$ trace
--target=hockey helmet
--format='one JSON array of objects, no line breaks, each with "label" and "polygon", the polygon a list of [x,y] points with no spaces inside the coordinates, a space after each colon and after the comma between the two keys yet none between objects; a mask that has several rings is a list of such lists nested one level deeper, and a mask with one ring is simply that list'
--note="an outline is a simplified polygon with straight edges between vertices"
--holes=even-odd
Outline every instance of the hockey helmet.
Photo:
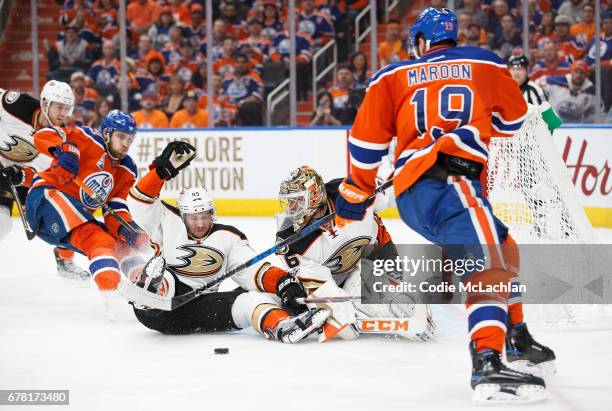
[{"label": "hockey helmet", "polygon": [[50,120],[48,116],[48,111],[51,103],[55,102],[62,104],[67,107],[68,111],[67,115],[72,116],[75,104],[75,98],[71,88],[67,83],[55,80],[49,80],[43,87],[40,97],[40,106],[44,116],[51,125],[55,126]]},{"label": "hockey helmet", "polygon": [[525,55],[521,53],[522,54],[513,54],[513,55],[509,57],[507,64],[509,68],[515,66],[521,66],[525,68],[527,68],[529,64],[527,57]]},{"label": "hockey helmet", "polygon": [[129,114],[124,113],[117,109],[114,109],[107,113],[102,120],[100,132],[107,143],[114,131],[119,131],[131,135],[135,135],[137,130],[136,123],[132,116]]},{"label": "hockey helmet", "polygon": [[296,230],[306,225],[310,219],[327,201],[327,195],[323,179],[314,169],[308,166],[302,166],[293,171],[287,179],[281,182],[279,193],[279,199],[281,207],[286,216],[292,219],[293,225]]},{"label": "hockey helmet", "polygon": [[213,221],[216,221],[216,208],[212,197],[206,189],[202,187],[197,187],[195,188],[183,189],[179,195],[177,203],[181,217],[185,214],[199,213],[205,211],[211,211]]},{"label": "hockey helmet", "polygon": [[419,35],[423,35],[428,47],[444,40],[451,40],[457,43],[458,20],[455,13],[451,10],[445,8],[439,9],[432,7],[427,7],[418,17],[410,30],[410,45],[413,50],[414,54],[418,56],[417,49],[417,39]]}]

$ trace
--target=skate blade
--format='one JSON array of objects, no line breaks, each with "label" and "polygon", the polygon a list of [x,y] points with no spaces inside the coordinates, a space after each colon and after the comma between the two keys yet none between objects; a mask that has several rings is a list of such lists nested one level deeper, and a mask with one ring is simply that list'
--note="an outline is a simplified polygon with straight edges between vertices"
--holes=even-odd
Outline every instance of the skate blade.
[{"label": "skate blade", "polygon": [[293,331],[283,338],[283,342],[292,344],[300,341],[305,338],[317,329],[321,327],[325,322],[331,313],[330,311],[326,310],[321,310],[313,315],[311,319],[311,323],[306,329],[302,330],[298,329]]},{"label": "skate blade", "polygon": [[537,364],[533,364],[526,360],[519,360],[515,361],[506,363],[509,367],[516,371],[522,372],[534,375],[540,377],[548,377],[553,375],[557,372],[554,360],[544,362]]},{"label": "skate blade", "polygon": [[85,289],[90,287],[90,282],[91,276],[86,277],[58,271],[58,276],[71,285],[74,286]]},{"label": "skate blade", "polygon": [[493,405],[519,405],[530,404],[540,402],[546,400],[546,394],[545,387],[538,385],[521,385],[515,390],[502,391],[500,384],[480,384],[475,387],[472,398],[472,402],[476,405],[482,406]]}]

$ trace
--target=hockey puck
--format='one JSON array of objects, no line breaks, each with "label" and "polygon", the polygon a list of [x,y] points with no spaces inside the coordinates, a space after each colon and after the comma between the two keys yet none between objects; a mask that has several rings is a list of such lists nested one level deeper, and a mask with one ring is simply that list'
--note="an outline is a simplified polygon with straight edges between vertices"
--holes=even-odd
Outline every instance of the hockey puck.
[{"label": "hockey puck", "polygon": [[229,352],[229,348],[215,348],[214,351],[215,354],[228,354]]}]

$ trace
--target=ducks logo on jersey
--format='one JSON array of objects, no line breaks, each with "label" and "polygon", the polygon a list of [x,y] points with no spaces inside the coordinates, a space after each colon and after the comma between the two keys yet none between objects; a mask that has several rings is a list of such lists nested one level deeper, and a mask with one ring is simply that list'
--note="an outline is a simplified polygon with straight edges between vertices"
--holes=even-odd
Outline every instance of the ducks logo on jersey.
[{"label": "ducks logo on jersey", "polygon": [[14,162],[25,162],[32,161],[39,153],[33,145],[19,136],[10,135],[6,138],[10,141],[4,141],[4,143],[0,145],[0,155]]},{"label": "ducks logo on jersey", "polygon": [[353,239],[344,244],[330,257],[322,264],[329,268],[333,274],[342,274],[352,269],[359,261],[363,253],[365,248],[370,242],[371,238],[366,236],[361,236]]},{"label": "ducks logo on jersey", "polygon": [[176,265],[169,265],[169,268],[178,274],[193,277],[205,277],[214,275],[223,267],[224,255],[219,250],[203,245],[182,245],[177,249],[187,251],[188,255],[176,257],[184,263]]}]

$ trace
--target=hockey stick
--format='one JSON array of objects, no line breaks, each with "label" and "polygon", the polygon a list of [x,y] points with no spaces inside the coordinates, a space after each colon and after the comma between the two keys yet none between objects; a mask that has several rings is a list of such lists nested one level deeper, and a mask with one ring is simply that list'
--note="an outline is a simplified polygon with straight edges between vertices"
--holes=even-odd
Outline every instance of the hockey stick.
[{"label": "hockey stick", "polygon": [[[209,283],[203,285],[186,293],[172,298],[171,303],[171,311],[190,302],[206,292],[212,287],[231,277],[241,271],[255,264],[269,256],[303,238],[320,228],[334,219],[336,213],[331,213],[309,225],[249,260],[233,268]],[[376,195],[390,187],[393,182],[393,178],[385,182],[376,188],[374,194],[368,198],[368,201],[375,199]]]},{"label": "hockey stick", "polygon": [[75,177],[73,181],[90,197],[96,200],[101,206],[104,212],[108,213],[112,216],[127,230],[132,234],[135,234],[136,232],[133,227],[129,225],[127,221],[113,209],[105,203],[105,201],[96,194],[91,188],[84,184],[84,183],[79,177]]},{"label": "hockey stick", "polygon": [[360,300],[363,298],[360,296],[334,296],[330,297],[315,297],[297,298],[295,299],[298,304],[317,303],[327,303],[344,302],[356,300]]},{"label": "hockey stick", "polygon": [[[9,187],[13,196],[18,209],[18,213],[23,224],[27,239],[31,241],[36,235],[36,234],[31,228],[28,222],[25,217],[23,210],[23,206],[21,202],[15,186],[9,181],[6,181]],[[4,167],[0,162],[0,169],[1,171]],[[9,216],[11,211],[9,210]]]}]

